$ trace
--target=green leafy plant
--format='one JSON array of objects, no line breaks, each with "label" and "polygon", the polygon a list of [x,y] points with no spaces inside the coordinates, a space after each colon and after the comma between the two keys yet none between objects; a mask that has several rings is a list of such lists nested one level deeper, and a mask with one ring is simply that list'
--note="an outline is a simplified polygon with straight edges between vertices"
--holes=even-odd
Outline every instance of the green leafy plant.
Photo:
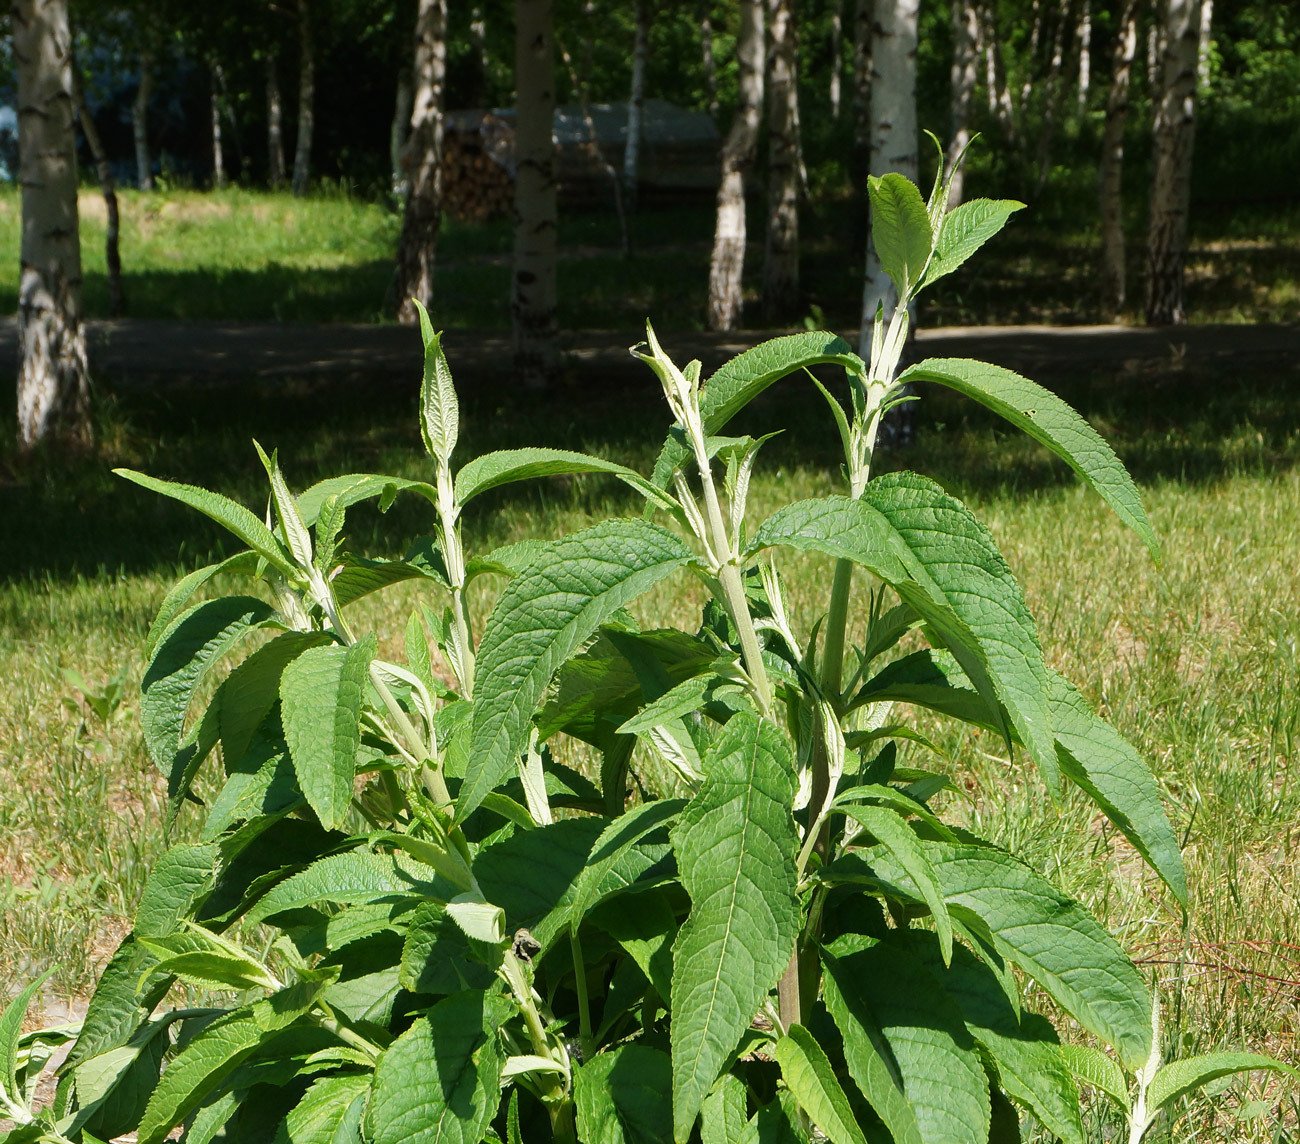
[{"label": "green leafy plant", "polygon": [[[271,486],[267,519],[215,493],[123,470],[123,476],[217,519],[248,548],[185,577],[167,594],[150,634],[139,716],[149,751],[169,782],[168,827],[192,803],[205,815],[196,840],[173,845],[151,874],[129,934],[105,969],[48,1111],[33,1116],[13,1066],[4,1079],[17,1139],[103,1140],[134,1129],[141,1144],[159,1144],[180,1124],[188,1142],[582,1141],[586,1144],[724,1144],[819,1134],[838,1144],[1017,1140],[1019,1108],[1065,1142],[1084,1141],[1075,1075],[1126,1097],[1120,1068],[1145,1076],[1157,1041],[1145,981],[1104,927],[1013,854],[944,821],[931,802],[951,780],[900,755],[930,746],[906,715],[917,707],[991,731],[1032,760],[1055,799],[1072,783],[1095,802],[1185,906],[1187,889],[1177,843],[1142,758],[1046,663],[1020,588],[988,531],[961,502],[918,473],[871,474],[877,427],[905,384],[946,385],[994,409],[1068,463],[1156,553],[1156,540],[1131,479],[1093,428],[1051,393],[1007,370],[966,360],[930,360],[900,371],[911,301],[992,238],[1019,203],[974,201],[946,213],[947,188],[937,182],[927,205],[911,182],[889,175],[871,182],[876,248],[899,293],[893,314],[877,313],[869,363],[824,331],[774,339],[730,361],[703,384],[698,361],[679,369],[652,333],[638,354],[661,380],[674,422],[651,477],[598,457],[545,448],[495,452],[455,466],[460,414],[447,361],[425,314],[420,423],[431,480],[352,473],[292,494],[275,455],[258,450]],[[844,371],[848,405],[815,379],[844,447],[846,489],[750,520],[746,492],[764,438],[723,435],[731,419],[774,382],[820,365]],[[643,516],[607,519],[569,536],[468,555],[460,520],[478,494],[514,481],[575,473],[612,473],[645,500]],[[352,505],[423,497],[434,527],[400,560],[369,560],[346,550],[343,525]],[[639,624],[628,606],[672,576],[694,576],[706,601],[694,630]],[[828,603],[809,630],[795,630],[778,561],[790,550],[827,560]],[[354,601],[402,582],[428,592],[397,637],[358,630]],[[1111,1052],[1064,1050],[1050,1021],[1023,1008],[1020,973]],[[192,602],[218,573],[248,575],[252,591]],[[467,589],[483,576],[503,584],[486,619],[471,613]],[[211,1006],[168,1008],[176,985],[211,993]],[[4,1017],[4,1046],[13,1058],[25,996]],[[1135,1108],[1159,1109],[1154,1093],[1173,1066],[1143,1082]]]}]

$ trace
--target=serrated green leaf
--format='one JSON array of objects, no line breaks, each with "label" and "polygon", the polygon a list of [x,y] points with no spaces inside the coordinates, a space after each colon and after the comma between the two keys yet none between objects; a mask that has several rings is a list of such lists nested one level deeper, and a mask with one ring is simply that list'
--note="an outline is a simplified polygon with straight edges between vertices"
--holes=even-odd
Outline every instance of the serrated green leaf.
[{"label": "serrated green leaf", "polygon": [[958,1008],[937,979],[899,939],[881,941],[850,934],[834,943],[824,952],[826,1002],[844,1039],[846,1061],[855,1082],[897,1139],[937,1144],[954,1140],[987,1140],[990,1114],[987,1079],[973,1041]]},{"label": "serrated green leaf", "polygon": [[339,570],[331,583],[339,606],[346,606],[367,595],[398,583],[413,580],[430,580],[442,586],[446,583],[442,577],[431,574],[428,566],[406,561],[371,560],[348,555],[339,562]]},{"label": "serrated green leaf", "polygon": [[872,242],[882,268],[894,283],[900,299],[908,301],[919,285],[931,254],[934,239],[928,213],[918,187],[903,175],[892,172],[881,177],[869,176],[868,190],[871,206]]},{"label": "serrated green leaf", "polygon": [[[1079,905],[1011,856],[992,848],[921,841],[942,884],[945,899],[954,916],[972,915],[986,924],[999,953],[1035,979],[1082,1026],[1115,1048],[1130,1070],[1142,1066],[1151,1048],[1150,997],[1140,975],[1109,933]],[[891,855],[873,852],[871,866],[886,881],[903,887],[910,881]]]},{"label": "serrated green leaf", "polygon": [[212,578],[227,573],[251,573],[257,565],[258,556],[255,552],[245,551],[187,574],[170,589],[164,599],[146,637],[144,646],[145,654],[152,658],[159,639],[197,591]]},{"label": "serrated green leaf", "polygon": [[110,1140],[135,1130],[158,1081],[162,1060],[171,1043],[167,1031],[169,1021],[159,1020],[148,1024],[135,1035],[129,1043],[84,1061],[73,1071],[78,1109],[71,1127],[65,1128],[65,1134],[73,1136],[78,1128],[104,1140]]},{"label": "serrated green leaf", "polygon": [[510,1013],[510,1006],[498,996],[471,991],[455,994],[437,1003],[389,1046],[377,1065],[367,1113],[368,1137],[378,1144],[478,1144],[500,1102],[500,1078],[504,1058],[496,1031]]},{"label": "serrated green leaf", "polygon": [[464,465],[455,477],[455,493],[458,504],[463,505],[476,496],[493,488],[519,481],[549,476],[603,473],[613,475],[660,506],[675,509],[675,503],[662,491],[632,469],[603,459],[572,451],[547,448],[530,447],[484,454]]},{"label": "serrated green leaf", "polygon": [[614,887],[621,888],[621,879],[611,879],[628,851],[651,835],[671,825],[686,805],[684,798],[649,802],[632,808],[609,824],[595,841],[585,865],[575,884],[569,918],[571,928],[576,930],[590,909]]},{"label": "serrated green leaf", "polygon": [[957,269],[983,245],[1003,228],[1012,214],[1024,208],[1025,204],[1012,200],[975,199],[962,204],[944,215],[935,245],[934,255],[925,276],[926,286]]},{"label": "serrated green leaf", "polygon": [[350,1144],[360,1138],[358,1132],[371,1080],[368,1074],[346,1074],[322,1077],[315,1080],[294,1109],[286,1115],[282,1136],[286,1144]]},{"label": "serrated green leaf", "polygon": [[1181,906],[1187,906],[1188,890],[1178,841],[1164,811],[1156,782],[1145,762],[1132,745],[1093,712],[1089,704],[1066,679],[1052,671],[1050,700],[1055,734],[1062,771],[1095,801],[1174,893]]},{"label": "serrated green leaf", "polygon": [[424,306],[417,300],[413,300],[417,308],[424,350],[424,366],[420,397],[421,430],[426,452],[444,465],[448,465],[458,439],[459,425],[459,409],[457,396],[445,354],[441,346],[441,333],[435,333]]},{"label": "serrated green leaf", "polygon": [[171,776],[180,750],[186,714],[201,684],[215,664],[274,615],[271,606],[253,597],[238,596],[215,599],[198,604],[173,620],[159,640],[141,683],[141,724],[149,754],[164,775]]},{"label": "serrated green leaf", "polygon": [[1067,1068],[1076,1079],[1095,1088],[1114,1102],[1127,1115],[1131,1107],[1127,1084],[1122,1070],[1114,1060],[1092,1047],[1075,1045],[1063,1045],[1060,1051]]},{"label": "serrated green leaf", "polygon": [[286,667],[280,681],[281,719],[299,787],[326,829],[340,828],[346,820],[352,795],[360,733],[360,719],[370,660],[375,656],[376,642],[373,634],[350,647],[332,646],[311,648],[303,652]]},{"label": "serrated green leaf", "polygon": [[21,1027],[31,1001],[55,970],[51,967],[41,976],[31,982],[14,997],[0,1016],[0,1059],[3,1063],[3,1072],[0,1076],[4,1091],[14,1103],[22,1103],[23,1094],[18,1083],[17,1072],[18,1043],[21,1037]]},{"label": "serrated green leaf", "polygon": [[771,725],[746,712],[734,715],[706,757],[704,785],[681,814],[671,836],[683,884],[692,901],[692,909],[675,942],[672,999],[673,1102],[675,1133],[679,1144],[688,1138],[703,1101],[765,998],[790,961],[800,923],[794,860],[800,842],[791,814],[795,791],[794,767],[787,743]]},{"label": "serrated green leaf", "polygon": [[672,1144],[671,1082],[671,1060],[665,1052],[632,1043],[599,1055],[575,1071],[574,1094],[579,1138],[586,1144]]},{"label": "serrated green leaf", "polygon": [[728,1073],[723,1075],[704,1103],[701,1110],[701,1134],[702,1144],[742,1144],[748,1127],[747,1114],[747,1093],[744,1083],[734,1074]]},{"label": "serrated green leaf", "polygon": [[783,1078],[803,1109],[833,1144],[866,1144],[866,1140],[826,1055],[809,1031],[799,1024],[792,1024],[785,1036],[778,1040],[774,1050]]},{"label": "serrated green leaf", "polygon": [[[732,358],[707,379],[701,391],[701,415],[706,436],[715,436],[753,399],[783,377],[819,364],[839,364],[851,373],[865,376],[866,366],[848,343],[834,334],[818,331],[770,339]],[[671,484],[672,474],[688,460],[691,451],[676,437],[670,436],[657,459],[652,480],[656,487],[667,488]]]},{"label": "serrated green leaf", "polygon": [[881,806],[847,804],[842,808],[848,816],[865,828],[892,854],[920,892],[933,917],[945,963],[952,959],[952,928],[937,876],[914,832],[896,812]]},{"label": "serrated green leaf", "polygon": [[609,934],[632,959],[665,1006],[670,1005],[672,992],[673,956],[672,947],[678,931],[678,920],[666,894],[661,890],[651,889],[611,898],[594,908],[588,916],[589,920]]},{"label": "serrated green leaf", "polygon": [[1157,1072],[1147,1093],[1147,1106],[1151,1115],[1165,1108],[1174,1101],[1219,1078],[1255,1071],[1264,1071],[1282,1074],[1294,1081],[1300,1081],[1300,1071],[1272,1058],[1257,1054],[1234,1052],[1216,1052],[1169,1062]]},{"label": "serrated green leaf", "polygon": [[489,573],[511,577],[521,572],[534,562],[545,547],[544,540],[526,539],[507,545],[501,546],[481,556],[469,558],[466,565],[466,583],[478,576]]},{"label": "serrated green leaf", "polygon": [[903,371],[898,380],[900,384],[931,380],[972,398],[1002,416],[1065,461],[1144,542],[1155,558],[1160,558],[1159,544],[1132,479],[1107,443],[1078,413],[1053,393],[1008,369],[966,359],[929,359]]},{"label": "serrated green leaf", "polygon": [[129,469],[119,468],[113,470],[115,474],[148,489],[184,503],[219,523],[261,556],[273,567],[292,580],[298,576],[295,566],[285,549],[263,522],[245,507],[220,494],[186,484],[164,481]]},{"label": "serrated green leaf", "polygon": [[221,847],[212,843],[174,845],[159,859],[150,873],[136,910],[134,931],[138,938],[155,938],[167,936],[176,930],[184,919],[193,915],[215,885],[217,871],[221,858]]},{"label": "serrated green leaf", "polygon": [[141,970],[151,956],[131,933],[123,940],[105,967],[90,999],[80,1033],[63,1067],[65,1073],[89,1058],[126,1044],[144,1024],[153,1008],[158,1005],[170,987],[170,979],[163,978],[149,988],[143,996],[138,996],[136,988]]},{"label": "serrated green leaf", "polygon": [[297,499],[298,512],[309,527],[316,523],[325,500],[336,497],[336,509],[345,509],[370,498],[390,496],[400,491],[413,491],[435,506],[437,502],[437,489],[427,482],[380,474],[356,473],[325,479],[304,491]]},{"label": "serrated green leaf", "polygon": [[402,985],[412,992],[439,995],[446,995],[473,988],[486,990],[496,978],[493,969],[473,959],[470,944],[464,934],[439,903],[425,902],[420,905],[412,918],[404,940],[399,979]]},{"label": "serrated green leaf", "polygon": [[691,561],[692,554],[678,537],[646,521],[619,519],[604,522],[548,545],[546,555],[515,578],[501,595],[487,623],[477,657],[472,738],[467,770],[457,803],[456,818],[462,822],[513,769],[527,742],[534,710],[557,668],[610,616],[652,586]]},{"label": "serrated green leaf", "polygon": [[310,534],[300,514],[295,500],[289,491],[278,463],[278,451],[269,458],[255,439],[253,444],[266,470],[271,488],[271,498],[275,508],[282,536],[300,574],[305,573],[314,566],[312,544]]}]

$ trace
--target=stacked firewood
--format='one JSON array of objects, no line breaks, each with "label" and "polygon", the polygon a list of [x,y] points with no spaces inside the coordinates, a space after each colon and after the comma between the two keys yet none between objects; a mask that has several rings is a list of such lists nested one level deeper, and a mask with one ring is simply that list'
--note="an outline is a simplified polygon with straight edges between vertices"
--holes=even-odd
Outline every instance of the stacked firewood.
[{"label": "stacked firewood", "polygon": [[513,148],[513,128],[498,119],[496,124],[482,123],[472,130],[449,129],[445,132],[443,147],[443,206],[448,214],[460,221],[481,222],[510,214],[513,205],[514,181],[510,168]]}]

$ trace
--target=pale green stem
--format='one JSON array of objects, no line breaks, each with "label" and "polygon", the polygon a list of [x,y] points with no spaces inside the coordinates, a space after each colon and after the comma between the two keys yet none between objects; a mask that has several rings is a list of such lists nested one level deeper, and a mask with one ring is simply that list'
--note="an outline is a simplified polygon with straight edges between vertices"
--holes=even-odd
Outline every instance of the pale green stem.
[{"label": "pale green stem", "polygon": [[579,1010],[580,1040],[583,1061],[591,1060],[595,1051],[595,1047],[592,1031],[585,965],[580,939],[576,930],[570,929],[570,942],[575,975],[575,984]]},{"label": "pale green stem", "polygon": [[453,635],[461,661],[462,678],[458,680],[464,698],[472,700],[475,660],[471,623],[465,596],[466,570],[463,549],[458,528],[459,508],[455,501],[453,484],[449,469],[440,462],[438,474],[438,513],[444,556],[452,591]]},{"label": "pale green stem", "polygon": [[821,674],[823,690],[833,704],[839,707],[845,645],[847,631],[848,611],[853,573],[853,563],[846,559],[836,560],[826,627],[826,635]]}]

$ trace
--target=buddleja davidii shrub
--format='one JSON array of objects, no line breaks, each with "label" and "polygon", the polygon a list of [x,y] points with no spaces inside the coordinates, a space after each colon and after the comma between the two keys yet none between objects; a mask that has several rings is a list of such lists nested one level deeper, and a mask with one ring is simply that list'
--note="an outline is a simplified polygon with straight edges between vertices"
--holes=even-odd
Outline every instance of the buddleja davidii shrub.
[{"label": "buddleja davidii shrub", "polygon": [[[586,1144],[724,1144],[817,1132],[838,1144],[1015,1140],[1022,1109],[1061,1140],[1083,1142],[1076,1077],[1106,1093],[1126,1113],[1135,1142],[1161,1109],[1208,1077],[1277,1063],[1248,1055],[1159,1064],[1150,997],[1139,973],[1102,926],[1013,855],[944,821],[930,804],[949,778],[899,761],[898,745],[925,746],[905,717],[916,706],[993,731],[1032,760],[1055,798],[1071,783],[1093,799],[1185,905],[1181,857],[1147,767],[1046,664],[1019,586],[983,525],[931,480],[912,472],[871,477],[875,433],[903,384],[935,382],[985,403],[1067,461],[1156,552],[1156,542],[1133,483],[1095,431],[1055,396],[1011,372],[971,361],[933,359],[899,372],[911,300],[990,238],[1019,204],[976,201],[945,214],[946,188],[936,185],[927,206],[912,183],[889,175],[871,183],[876,248],[901,300],[876,318],[870,363],[827,333],[778,338],[732,360],[702,385],[697,361],[679,370],[650,333],[643,357],[662,382],[675,423],[651,478],[599,458],[545,448],[492,453],[455,468],[459,412],[448,366],[426,316],[420,416],[431,481],[355,473],[291,494],[275,456],[262,453],[271,491],[267,521],[213,492],[123,473],[222,522],[248,549],[185,578],[167,595],[151,634],[140,711],[150,754],[168,778],[170,827],[204,766],[217,778],[198,841],[174,846],[152,872],[129,936],[108,964],[65,1065],[54,1109],[33,1116],[29,1092],[57,1037],[17,1034],[32,987],[0,1019],[13,1139],[101,1140],[129,1131],[154,1144],[183,1124],[187,1142],[582,1141]],[[747,517],[747,489],[763,439],[724,436],[728,421],[773,382],[817,365],[844,368],[848,407],[818,383],[845,450],[845,493],[785,505],[761,523]],[[587,471],[615,474],[645,498],[645,516],[605,520],[570,536],[467,555],[459,517],[477,494],[515,480]],[[364,560],[343,546],[347,509],[402,494],[425,498],[435,527],[399,561]],[[400,635],[404,663],[380,657],[378,633],[356,631],[353,602],[402,581],[430,590]],[[690,574],[709,590],[697,631],[640,627],[626,608],[658,582]],[[827,558],[827,610],[809,632],[791,628],[778,562],[788,549]],[[1050,1022],[1022,1009],[1019,975],[1031,976],[1065,1013],[1113,1051],[1061,1046]],[[478,637],[465,590],[481,575],[505,581]],[[247,573],[254,591],[191,602],[217,573]],[[551,754],[564,738],[587,744],[600,767],[579,774]],[[210,993],[210,1007],[167,1008],[177,983]],[[910,632],[925,649],[901,653]]]}]

